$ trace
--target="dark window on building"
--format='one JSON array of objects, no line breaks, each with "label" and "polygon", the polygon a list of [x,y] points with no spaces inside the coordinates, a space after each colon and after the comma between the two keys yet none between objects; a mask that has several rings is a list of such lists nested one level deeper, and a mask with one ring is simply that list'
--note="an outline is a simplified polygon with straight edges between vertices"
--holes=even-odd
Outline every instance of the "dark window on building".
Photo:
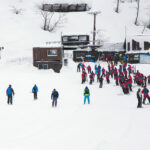
[{"label": "dark window on building", "polygon": [[48,64],[39,64],[38,67],[40,69],[48,69]]},{"label": "dark window on building", "polygon": [[80,4],[79,6],[78,4],[77,10],[80,11],[85,11],[86,9],[86,4]]},{"label": "dark window on building", "polygon": [[132,50],[141,50],[140,45],[140,43],[134,40],[132,40]]},{"label": "dark window on building", "polygon": [[149,50],[150,48],[150,43],[148,42],[144,42],[144,50]]},{"label": "dark window on building", "polygon": [[135,54],[134,56],[134,60],[139,60],[139,54]]},{"label": "dark window on building", "polygon": [[85,54],[81,52],[77,52],[76,54],[76,58],[84,58],[85,56]]},{"label": "dark window on building", "polygon": [[66,12],[68,11],[68,6],[70,6],[66,3],[67,4],[61,4],[61,11]]},{"label": "dark window on building", "polygon": [[51,5],[47,4],[44,4],[43,6],[43,10],[46,11],[48,11],[52,9]]},{"label": "dark window on building", "polygon": [[79,41],[87,41],[87,36],[79,36]]},{"label": "dark window on building", "polygon": [[59,11],[60,9],[60,4],[54,4],[53,7],[54,12],[55,11]]},{"label": "dark window on building", "polygon": [[69,37],[68,37],[70,41],[78,41],[78,36],[71,36]]},{"label": "dark window on building", "polygon": [[69,6],[69,11],[76,11],[77,5],[72,5],[74,4],[70,5]]},{"label": "dark window on building", "polygon": [[57,56],[57,50],[48,50],[47,52],[47,56]]},{"label": "dark window on building", "polygon": [[128,42],[128,49],[126,50],[130,51],[130,42]]},{"label": "dark window on building", "polygon": [[68,41],[68,37],[63,37],[63,42],[67,42]]}]

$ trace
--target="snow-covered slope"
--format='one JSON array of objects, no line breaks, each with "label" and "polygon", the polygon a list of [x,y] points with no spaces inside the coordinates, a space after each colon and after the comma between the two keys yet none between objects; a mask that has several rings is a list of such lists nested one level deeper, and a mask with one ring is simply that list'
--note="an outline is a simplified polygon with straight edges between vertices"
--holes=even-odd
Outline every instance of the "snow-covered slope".
[{"label": "snow-covered slope", "polygon": [[[46,42],[47,41],[60,41],[61,34],[90,34],[92,38],[93,22],[93,16],[88,14],[87,12],[77,13],[66,13],[66,20],[62,27],[58,29],[53,33],[50,33],[42,30],[41,28],[43,21],[39,11],[36,5],[42,4],[43,0],[32,0],[28,1],[24,0],[0,0],[0,21],[1,19],[0,28],[0,45],[4,46],[5,50],[3,52],[3,59],[7,58],[8,59],[12,58],[25,57],[32,57],[32,47],[37,46]],[[125,37],[125,25],[127,29],[127,34],[141,33],[143,30],[143,26],[135,26],[134,22],[136,14],[136,3],[125,2],[120,4],[120,13],[115,13],[114,10],[116,6],[116,1],[112,0],[89,0],[87,1],[92,7],[91,11],[95,10],[99,10],[102,12],[97,17],[97,27],[98,33],[96,38],[104,40],[107,42],[123,42]],[[143,0],[141,3],[140,8],[139,21],[140,23],[149,21],[149,17],[148,13],[149,9],[146,9],[150,4],[149,0]],[[17,15],[13,12],[14,8],[23,10]],[[149,34],[150,30],[146,29],[145,33]],[[55,3],[55,0],[51,1]],[[82,0],[81,2],[87,2]]]},{"label": "snow-covered slope", "polygon": [[[134,150],[149,150],[150,145],[149,140],[150,131],[149,128],[150,123],[149,118],[150,107],[147,105],[142,109],[136,109],[137,102],[135,93],[138,87],[134,85],[133,90],[129,95],[123,95],[122,91],[120,87],[116,87],[114,82],[111,78],[109,86],[104,80],[104,86],[101,90],[96,80],[92,86],[87,83],[81,86],[81,73],[76,73],[76,64],[69,60],[69,66],[62,69],[61,74],[57,74],[48,70],[41,71],[34,69],[29,66],[19,66],[14,63],[4,66],[0,66],[1,73],[0,86],[0,118],[1,122],[0,127],[0,149],[5,150],[40,150],[42,149],[47,150],[51,149],[56,150],[84,150],[82,149],[91,150]],[[14,103],[12,106],[6,104],[7,98],[5,95],[5,90],[10,83],[15,90]],[[50,94],[54,87],[59,91],[60,95],[58,102],[58,106],[56,109],[51,107],[51,103]],[[86,85],[88,85],[91,93],[90,100],[91,98],[91,104],[83,105],[83,91]],[[33,96],[31,92],[32,86],[36,83],[39,88],[38,98],[37,102],[33,100]],[[138,69],[147,75],[149,74],[150,66],[148,65],[137,65],[137,69]],[[104,67],[106,67],[106,63],[98,62]],[[91,64],[93,69],[95,64]]]}]

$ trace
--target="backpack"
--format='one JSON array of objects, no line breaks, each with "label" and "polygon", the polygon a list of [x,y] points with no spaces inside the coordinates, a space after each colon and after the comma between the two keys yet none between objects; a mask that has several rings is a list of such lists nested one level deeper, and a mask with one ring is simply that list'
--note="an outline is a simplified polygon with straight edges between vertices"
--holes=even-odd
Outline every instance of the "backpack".
[{"label": "backpack", "polygon": [[36,93],[36,87],[34,87],[33,90],[34,93]]},{"label": "backpack", "polygon": [[89,89],[85,89],[85,94],[89,94]]},{"label": "backpack", "polygon": [[58,97],[58,92],[56,91],[53,92],[53,97]]}]

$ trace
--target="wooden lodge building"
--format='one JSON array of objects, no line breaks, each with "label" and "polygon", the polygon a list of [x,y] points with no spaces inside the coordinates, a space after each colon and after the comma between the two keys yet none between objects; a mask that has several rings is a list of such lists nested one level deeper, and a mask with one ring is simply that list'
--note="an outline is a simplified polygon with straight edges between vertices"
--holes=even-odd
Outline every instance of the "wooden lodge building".
[{"label": "wooden lodge building", "polygon": [[33,50],[33,65],[38,68],[41,69],[53,69],[54,71],[59,73],[62,67],[62,47],[34,47]]}]

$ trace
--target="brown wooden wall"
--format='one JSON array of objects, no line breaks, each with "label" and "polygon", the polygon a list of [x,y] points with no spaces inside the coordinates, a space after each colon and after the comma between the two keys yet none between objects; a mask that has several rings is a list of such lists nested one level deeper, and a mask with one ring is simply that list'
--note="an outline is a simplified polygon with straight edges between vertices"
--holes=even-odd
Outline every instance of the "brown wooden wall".
[{"label": "brown wooden wall", "polygon": [[[33,49],[33,64],[36,68],[37,67],[41,64],[45,64],[48,65],[48,69],[52,68],[54,71],[59,72],[62,67],[62,48],[60,47],[51,48],[49,47],[36,47],[34,48]],[[57,56],[48,56],[47,53],[48,50],[57,50]]]},{"label": "brown wooden wall", "polygon": [[[43,61],[41,60],[47,61],[58,60],[62,60],[62,52],[60,47],[58,48],[43,48],[45,47],[40,48],[36,47],[38,48],[33,48],[33,60],[36,61]],[[48,50],[57,50],[57,54],[59,55],[56,56],[48,56],[47,53]]]}]

